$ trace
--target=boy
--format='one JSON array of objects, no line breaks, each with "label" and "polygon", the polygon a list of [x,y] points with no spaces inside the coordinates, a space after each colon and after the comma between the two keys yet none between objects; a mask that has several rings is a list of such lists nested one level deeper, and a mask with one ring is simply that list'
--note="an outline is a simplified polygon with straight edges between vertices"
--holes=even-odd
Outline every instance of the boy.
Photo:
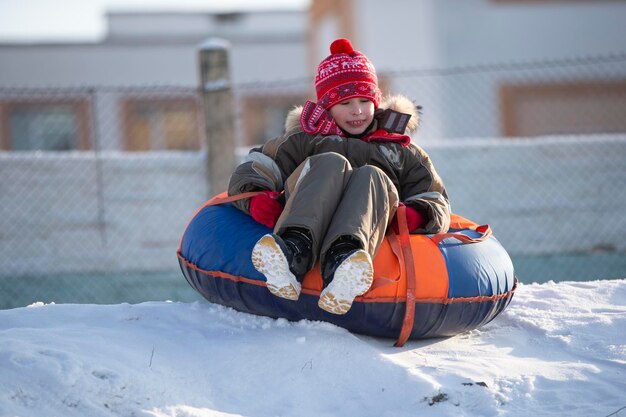
[{"label": "boy", "polygon": [[286,133],[251,151],[246,161],[237,168],[230,179],[229,195],[261,190],[265,193],[235,203],[259,222],[273,229],[273,233],[263,236],[256,244],[252,253],[252,261],[256,269],[266,277],[267,287],[275,296],[293,300],[298,299],[304,277],[319,258],[324,287],[318,303],[319,307],[333,314],[344,314],[349,311],[355,298],[369,290],[373,280],[372,260],[381,245],[388,225],[397,229],[395,212],[399,204],[405,204],[409,229],[412,233],[437,233],[447,231],[450,223],[450,208],[445,188],[426,153],[412,143],[406,132],[415,130],[418,125],[416,108],[408,99],[394,96],[381,105],[381,93],[374,67],[366,56],[353,48],[347,39],[338,39],[330,45],[331,54],[320,63],[315,80],[317,103],[307,101],[304,106],[292,110],[286,122]]}]

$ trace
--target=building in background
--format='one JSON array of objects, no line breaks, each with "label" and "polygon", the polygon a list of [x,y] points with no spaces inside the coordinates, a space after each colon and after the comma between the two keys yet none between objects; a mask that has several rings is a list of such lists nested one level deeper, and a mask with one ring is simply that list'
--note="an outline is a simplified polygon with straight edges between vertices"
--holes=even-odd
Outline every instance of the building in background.
[{"label": "building in background", "polygon": [[[228,40],[231,46],[231,83],[250,87],[236,90],[239,111],[254,115],[237,124],[239,146],[262,142],[261,136],[276,134],[277,119],[295,102],[302,101],[307,92],[297,88],[284,91],[277,87],[271,96],[260,96],[254,89],[255,84],[284,79],[303,78],[306,74],[306,10],[279,10],[270,11],[218,13],[118,12],[107,13],[108,33],[102,41],[93,43],[21,44],[0,44],[0,88],[4,89],[0,101],[0,150],[94,150],[94,136],[99,135],[99,148],[132,151],[179,149],[192,150],[202,147],[202,131],[197,93],[199,82],[197,55],[199,46],[205,40],[216,37]],[[38,88],[38,93],[19,92],[24,88]],[[162,91],[155,93],[153,87],[157,87]]]},{"label": "building in background", "polygon": [[[199,115],[197,54],[200,43],[215,36],[231,42],[231,65],[236,103],[236,145],[251,146],[281,133],[286,112],[312,94],[311,82],[317,63],[328,54],[328,46],[336,37],[347,37],[376,64],[384,92],[406,94],[424,108],[420,142],[471,137],[489,138],[588,133],[626,132],[626,66],[624,62],[626,31],[626,2],[604,1],[445,0],[395,0],[387,3],[371,0],[311,0],[308,10],[236,11],[227,13],[113,12],[107,14],[108,34],[101,42],[72,44],[0,44],[0,87],[71,88],[63,92],[50,90],[36,99],[17,94],[0,96],[0,148],[9,150],[46,149],[94,149],[94,136],[101,138],[99,148],[133,151],[168,149],[193,150],[202,148],[202,121]],[[157,94],[141,91],[144,86],[170,86],[167,91]]]}]

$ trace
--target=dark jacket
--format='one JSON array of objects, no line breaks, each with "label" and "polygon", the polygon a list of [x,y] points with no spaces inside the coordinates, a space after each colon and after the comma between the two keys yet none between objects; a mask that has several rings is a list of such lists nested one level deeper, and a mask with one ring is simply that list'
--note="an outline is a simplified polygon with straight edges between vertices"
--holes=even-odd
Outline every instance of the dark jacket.
[{"label": "dark jacket", "polygon": [[[251,151],[244,162],[238,166],[231,177],[228,191],[229,195],[258,190],[282,191],[286,180],[307,157],[328,152],[333,152],[344,156],[354,168],[370,164],[381,169],[389,178],[397,189],[400,201],[421,211],[426,215],[426,223],[424,227],[413,231],[419,233],[437,233],[447,231],[450,223],[450,206],[445,188],[426,152],[413,143],[403,146],[400,142],[386,141],[370,141],[354,138],[348,138],[335,135],[328,136],[307,134],[300,127],[299,119],[302,108],[298,107],[291,111],[286,122],[286,132],[283,136],[270,140],[262,146]],[[409,134],[416,130],[419,124],[417,110],[411,101],[401,96],[396,96],[386,99],[377,111],[378,116],[387,108],[413,115],[405,133]],[[248,212],[248,200],[242,200],[236,203],[243,211]],[[380,118],[376,117],[369,133],[379,130]]]}]

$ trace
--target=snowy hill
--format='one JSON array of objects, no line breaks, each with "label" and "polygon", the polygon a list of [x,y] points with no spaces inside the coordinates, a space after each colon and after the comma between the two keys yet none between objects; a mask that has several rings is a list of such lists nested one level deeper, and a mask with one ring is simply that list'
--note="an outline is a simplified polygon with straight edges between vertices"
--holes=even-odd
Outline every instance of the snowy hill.
[{"label": "snowy hill", "polygon": [[393,341],[355,335],[330,324],[304,321],[296,323],[253,316],[211,304],[154,302],[134,305],[43,305],[0,311],[0,416],[188,416],[455,416],[626,416],[626,319],[626,279],[621,280],[521,285],[508,309],[483,328],[451,338],[409,342],[402,348],[393,348]]}]

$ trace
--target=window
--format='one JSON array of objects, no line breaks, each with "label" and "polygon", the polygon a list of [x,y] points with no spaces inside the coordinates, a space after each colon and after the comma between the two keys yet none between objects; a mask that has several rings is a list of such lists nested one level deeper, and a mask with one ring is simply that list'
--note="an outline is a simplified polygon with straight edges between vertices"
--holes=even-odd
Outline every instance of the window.
[{"label": "window", "polygon": [[250,95],[242,99],[243,112],[244,116],[242,122],[243,133],[244,137],[240,141],[239,146],[251,146],[261,144],[283,133],[286,116],[295,105],[299,105],[305,102],[306,97],[299,95],[270,96],[268,95]]},{"label": "window", "polygon": [[503,136],[529,136],[569,134],[616,133],[626,132],[626,79],[606,82],[548,83],[513,85],[500,86],[500,93],[502,132]]},{"label": "window", "polygon": [[84,101],[69,102],[65,101],[50,101],[20,102],[10,101],[8,102],[0,102],[0,149],[6,150],[25,151],[37,150],[42,151],[57,151],[86,150],[90,148],[90,140],[88,102]]},{"label": "window", "polygon": [[200,150],[200,131],[197,102],[195,98],[160,98],[156,99],[144,98],[140,99],[127,99],[122,106],[123,110],[125,149],[131,151],[168,150]]}]

